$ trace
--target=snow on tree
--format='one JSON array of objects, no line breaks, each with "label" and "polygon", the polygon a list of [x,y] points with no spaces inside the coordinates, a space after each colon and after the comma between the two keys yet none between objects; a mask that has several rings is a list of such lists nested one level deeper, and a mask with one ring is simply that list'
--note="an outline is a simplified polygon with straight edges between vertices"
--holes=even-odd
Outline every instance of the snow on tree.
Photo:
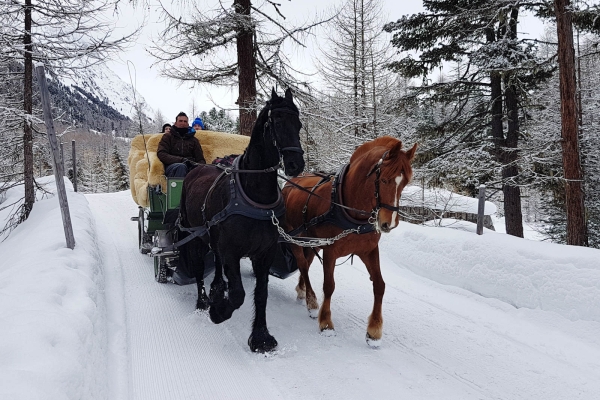
[{"label": "snow on tree", "polygon": [[253,3],[249,0],[234,0],[231,7],[220,0],[211,3],[203,2],[202,6],[186,3],[189,7],[182,7],[176,12],[168,10],[163,6],[163,14],[167,24],[151,53],[157,58],[163,75],[181,82],[190,82],[229,87],[236,84],[239,89],[239,95],[236,103],[239,107],[240,133],[249,136],[256,117],[257,104],[261,103],[258,92],[269,93],[274,85],[292,88],[296,96],[307,95],[308,84],[297,77],[303,75],[294,68],[284,52],[284,46],[288,41],[303,47],[301,40],[319,22],[307,25],[290,27],[281,13],[278,4],[272,1]]},{"label": "snow on tree", "polygon": [[[75,72],[79,69],[104,61],[131,39],[132,35],[114,38],[111,33],[113,26],[103,17],[116,9],[119,0],[98,0],[92,1],[76,0],[62,1],[52,0],[43,2],[0,0],[0,63],[17,62],[23,66],[23,73],[21,77],[22,97],[16,100],[21,103],[21,111],[13,115],[13,119],[20,119],[23,132],[23,139],[22,143],[23,159],[24,202],[20,217],[21,222],[27,219],[35,200],[33,176],[34,170],[33,147],[33,62],[43,62],[48,70],[49,76],[63,75]],[[17,109],[15,103],[12,108]]]},{"label": "snow on tree", "polygon": [[119,151],[116,145],[114,145],[111,157],[112,177],[112,186],[115,191],[121,191],[129,189],[129,171],[127,166],[122,157],[119,153]]},{"label": "snow on tree", "polygon": [[[502,190],[507,234],[523,237],[519,171],[519,138],[521,134],[522,100],[529,90],[550,75],[549,61],[539,57],[534,40],[519,38],[517,28],[522,4],[502,0],[488,1],[431,0],[423,2],[426,12],[404,17],[385,26],[385,30],[394,34],[392,45],[407,53],[405,57],[392,63],[391,68],[406,77],[423,79],[423,84],[414,88],[413,98],[420,102],[441,105],[441,119],[433,123],[426,135],[439,138],[433,146],[423,149],[429,153],[427,162],[439,162],[445,158],[448,169],[453,168],[455,163],[479,162],[475,157],[483,157],[484,163],[491,166],[495,163],[501,167],[491,177],[489,166],[476,173],[475,179],[492,185],[499,184]],[[431,74],[448,63],[456,65],[455,70],[436,83],[430,83]]]}]

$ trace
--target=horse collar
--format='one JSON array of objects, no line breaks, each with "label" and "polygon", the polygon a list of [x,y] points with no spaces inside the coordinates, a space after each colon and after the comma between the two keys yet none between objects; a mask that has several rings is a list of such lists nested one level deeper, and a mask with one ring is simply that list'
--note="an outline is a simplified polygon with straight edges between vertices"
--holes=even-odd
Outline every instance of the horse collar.
[{"label": "horse collar", "polygon": [[[240,172],[234,172],[230,181],[230,185],[235,185],[232,188],[238,196],[235,197],[240,198],[249,205],[255,208],[263,210],[273,210],[281,208],[283,204],[283,198],[280,190],[277,191],[278,197],[276,201],[270,204],[261,204],[254,201],[248,197],[241,184],[241,180],[239,177]],[[234,171],[239,171],[239,163],[242,156],[240,156],[235,159],[233,163],[233,167]]]},{"label": "horse collar", "polygon": [[331,199],[332,209],[334,206],[339,209],[344,218],[351,222],[351,223],[359,225],[367,223],[366,221],[356,219],[350,216],[345,208],[335,206],[334,202],[344,206],[345,206],[342,195],[342,185],[343,185],[345,176],[349,168],[350,164],[346,164],[342,166],[336,175],[332,184],[332,190]]}]

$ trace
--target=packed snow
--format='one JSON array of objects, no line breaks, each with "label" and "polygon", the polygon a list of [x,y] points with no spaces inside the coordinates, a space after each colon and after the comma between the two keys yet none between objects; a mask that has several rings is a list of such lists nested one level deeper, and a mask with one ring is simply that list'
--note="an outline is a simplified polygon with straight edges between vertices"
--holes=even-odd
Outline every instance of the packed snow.
[{"label": "packed snow", "polygon": [[[404,223],[381,239],[381,265],[387,289],[383,300],[384,332],[381,348],[372,349],[365,342],[366,323],[373,301],[372,288],[365,267],[357,258],[336,268],[336,289],[332,301],[332,315],[337,335],[331,338],[319,334],[317,322],[309,317],[304,304],[296,300],[296,275],[283,281],[271,277],[267,318],[269,328],[280,344],[274,354],[252,354],[246,343],[251,328],[253,279],[248,261],[242,264],[247,299],[229,321],[214,326],[205,313],[194,311],[196,287],[155,283],[152,259],[137,252],[137,225],[128,218],[138,214],[129,192],[88,195],[75,193],[66,181],[76,243],[74,251],[66,248],[58,199],[51,195],[37,201],[29,219],[15,229],[0,245],[0,399],[182,399],[203,398],[286,399],[339,398],[350,399],[599,399],[600,391],[600,251],[515,238],[486,229],[481,236],[475,234],[473,224],[446,219],[443,226],[417,226]],[[322,284],[322,271],[316,262],[310,272],[315,288]],[[19,196],[17,188],[1,200],[0,209]],[[53,192],[52,177],[40,181]]]}]

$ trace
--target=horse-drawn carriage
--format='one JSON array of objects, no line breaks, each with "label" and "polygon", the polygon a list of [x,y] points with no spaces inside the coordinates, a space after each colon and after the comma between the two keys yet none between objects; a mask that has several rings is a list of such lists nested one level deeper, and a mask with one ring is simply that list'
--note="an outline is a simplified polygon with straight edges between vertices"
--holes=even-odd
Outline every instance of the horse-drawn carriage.
[{"label": "horse-drawn carriage", "polygon": [[[381,137],[358,147],[347,165],[336,174],[302,176],[291,180],[283,194],[278,184],[278,170],[282,168],[287,176],[298,176],[304,169],[303,151],[300,145],[300,127],[299,112],[288,89],[283,98],[274,93],[259,114],[250,138],[204,131],[197,132],[207,160],[232,154],[243,154],[229,167],[195,167],[184,179],[167,179],[164,175],[164,167],[155,154],[161,134],[134,138],[129,158],[132,194],[140,209],[138,220],[139,250],[154,257],[155,277],[160,282],[165,282],[169,271],[174,271],[173,280],[177,283],[177,268],[186,269],[190,284],[195,279],[198,291],[196,308],[206,310],[214,324],[226,321],[243,304],[245,295],[240,268],[240,258],[250,257],[255,278],[253,323],[248,343],[252,351],[272,351],[278,344],[267,328],[266,313],[268,278],[280,249],[278,239],[283,237],[292,244],[293,258],[298,264],[301,274],[296,290],[299,298],[305,298],[310,317],[318,318],[321,332],[332,332],[334,328],[329,307],[335,285],[333,272],[336,258],[356,254],[366,265],[374,290],[373,310],[369,318],[366,337],[370,345],[377,346],[381,338],[383,321],[381,305],[385,287],[380,271],[378,244],[381,232],[388,232],[397,226],[401,191],[412,177],[411,162],[415,154],[416,145],[407,151],[402,149],[402,141],[391,137]],[[317,314],[318,304],[308,276],[308,270],[317,250],[323,250],[324,300]],[[215,274],[207,296],[203,282],[211,267],[213,261]],[[303,237],[290,237],[290,231]]]},{"label": "horse-drawn carriage", "polygon": [[[154,260],[154,271],[156,282],[165,283],[171,277],[176,284],[190,284],[195,282],[194,277],[189,277],[176,269],[180,251],[172,247],[177,238],[177,229],[174,229],[178,218],[183,185],[183,178],[171,178],[165,176],[164,166],[157,156],[157,148],[163,134],[137,135],[132,141],[128,159],[130,174],[130,186],[133,199],[138,205],[139,212],[137,217],[130,218],[138,223],[138,245],[140,253],[150,255]],[[197,132],[196,136],[202,145],[206,159],[211,160],[233,154],[241,154],[248,145],[249,137],[220,132],[202,130]],[[208,265],[212,266],[210,253],[206,260]],[[214,269],[210,267],[205,269],[206,276]]]}]

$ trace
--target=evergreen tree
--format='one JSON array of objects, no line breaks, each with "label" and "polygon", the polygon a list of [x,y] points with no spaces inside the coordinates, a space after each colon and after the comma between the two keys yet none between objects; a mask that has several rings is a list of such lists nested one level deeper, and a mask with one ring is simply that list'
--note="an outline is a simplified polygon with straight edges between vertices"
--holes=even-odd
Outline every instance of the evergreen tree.
[{"label": "evergreen tree", "polygon": [[208,113],[204,111],[200,114],[205,126],[205,129],[210,130],[221,132],[227,132],[232,133],[236,132],[236,122],[228,115],[226,111],[222,109],[218,111],[213,106]]},{"label": "evergreen tree", "polygon": [[[443,105],[444,117],[424,134],[440,138],[435,146],[429,149],[428,162],[441,158],[472,160],[473,155],[492,159],[502,167],[497,179],[502,185],[507,234],[523,237],[518,158],[518,143],[521,132],[522,105],[524,96],[537,84],[550,76],[550,60],[539,59],[534,41],[518,38],[518,18],[522,8],[521,4],[502,0],[424,0],[426,12],[404,17],[394,23],[387,24],[384,30],[395,33],[391,44],[402,51],[418,52],[416,58],[410,55],[389,65],[393,70],[408,78],[422,77],[423,84],[414,88],[413,98],[423,102],[431,102]],[[454,63],[458,65],[451,75],[431,85],[427,78],[446,63]],[[477,179],[489,176],[487,168]],[[451,161],[445,167],[454,168]]]},{"label": "evergreen tree", "polygon": [[115,191],[121,191],[129,189],[129,172],[126,164],[123,159],[119,153],[117,146],[115,145],[113,148],[111,162],[112,160],[112,186]]}]

